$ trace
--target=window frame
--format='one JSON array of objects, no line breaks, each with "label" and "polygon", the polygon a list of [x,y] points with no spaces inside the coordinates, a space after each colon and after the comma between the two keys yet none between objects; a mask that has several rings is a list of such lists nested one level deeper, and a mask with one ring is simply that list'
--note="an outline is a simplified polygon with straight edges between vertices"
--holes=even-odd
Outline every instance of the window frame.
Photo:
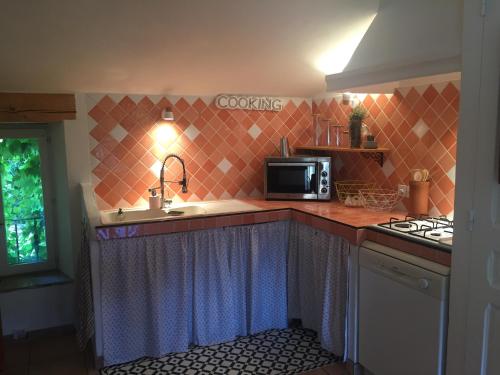
[{"label": "window frame", "polygon": [[11,265],[8,264],[4,214],[2,200],[1,182],[0,185],[0,224],[0,258],[0,276],[4,276],[48,270],[56,269],[56,251],[54,231],[54,215],[51,180],[49,151],[48,144],[49,143],[47,130],[37,125],[37,129],[31,128],[25,128],[17,129],[0,127],[0,138],[24,138],[37,139],[39,147],[41,168],[40,168],[42,184],[46,235],[47,256],[47,260],[42,262]]}]

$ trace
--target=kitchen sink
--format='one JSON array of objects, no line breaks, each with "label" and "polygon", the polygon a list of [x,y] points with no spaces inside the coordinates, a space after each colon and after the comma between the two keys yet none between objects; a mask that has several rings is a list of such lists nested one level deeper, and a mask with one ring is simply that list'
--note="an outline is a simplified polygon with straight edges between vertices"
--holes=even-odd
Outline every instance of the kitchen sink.
[{"label": "kitchen sink", "polygon": [[161,209],[128,209],[119,211],[115,210],[105,211],[101,212],[101,223],[104,225],[125,223],[154,221],[167,219],[182,216],[190,216],[203,215],[208,212],[201,206],[192,205],[190,206],[184,206]]},{"label": "kitchen sink", "polygon": [[232,213],[255,211],[259,211],[259,208],[251,204],[237,200],[223,200],[219,201],[207,201],[194,203],[182,203],[176,204],[164,209],[149,209],[145,208],[127,209],[120,210],[121,215],[117,209],[104,211],[100,211],[101,225],[107,225],[133,223],[166,220],[182,217],[194,217],[204,215],[216,215]]}]

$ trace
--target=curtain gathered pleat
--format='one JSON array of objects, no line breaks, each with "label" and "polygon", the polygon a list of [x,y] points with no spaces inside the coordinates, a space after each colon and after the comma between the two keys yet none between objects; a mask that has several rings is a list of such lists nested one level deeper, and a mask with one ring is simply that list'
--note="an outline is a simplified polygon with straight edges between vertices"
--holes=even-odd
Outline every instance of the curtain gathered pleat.
[{"label": "curtain gathered pleat", "polygon": [[232,282],[231,273],[230,253],[239,249],[229,247],[227,236],[223,229],[194,232],[189,235],[191,255],[193,264],[191,277],[193,286],[192,298],[193,302],[192,337],[193,343],[199,345],[209,345],[226,341],[233,339],[237,334],[237,317],[234,313],[236,302],[234,298],[234,286]]},{"label": "curtain gathered pleat", "polygon": [[303,327],[315,330],[318,334],[321,343],[324,348],[339,356],[344,355],[347,306],[348,284],[348,267],[349,245],[347,241],[341,238],[293,221],[290,226],[289,256],[288,263],[288,319],[301,319]]},{"label": "curtain gathered pleat", "polygon": [[230,273],[233,296],[233,310],[236,324],[235,328],[238,336],[245,336],[249,334],[249,326],[248,319],[250,311],[249,309],[250,303],[249,297],[251,288],[249,282],[250,272],[249,255],[250,243],[250,229],[246,226],[242,227],[225,228],[225,238],[227,238],[228,246],[233,250],[229,253]]},{"label": "curtain gathered pleat", "polygon": [[249,288],[248,298],[250,302],[248,319],[250,335],[272,328],[286,328],[288,323],[287,310],[287,264],[288,242],[288,226],[283,222],[261,227],[255,226],[249,228],[251,233],[250,240],[250,268],[248,276],[249,282]]},{"label": "curtain gathered pleat", "polygon": [[101,241],[100,261],[101,267],[101,300],[103,327],[103,353],[105,365],[125,362],[145,356],[156,357],[167,353],[187,350],[189,344],[206,345],[232,340],[237,336],[255,333],[272,328],[283,328],[287,326],[287,303],[286,286],[287,280],[288,222],[277,222],[265,224],[125,239]]},{"label": "curtain gathered pleat", "polygon": [[144,356],[159,356],[166,353],[184,351],[190,343],[188,326],[189,306],[188,283],[191,273],[187,268],[189,253],[187,237],[183,234],[174,234],[166,236],[155,236],[105,241],[101,241],[101,296],[103,324],[103,350],[105,365],[126,362]]}]

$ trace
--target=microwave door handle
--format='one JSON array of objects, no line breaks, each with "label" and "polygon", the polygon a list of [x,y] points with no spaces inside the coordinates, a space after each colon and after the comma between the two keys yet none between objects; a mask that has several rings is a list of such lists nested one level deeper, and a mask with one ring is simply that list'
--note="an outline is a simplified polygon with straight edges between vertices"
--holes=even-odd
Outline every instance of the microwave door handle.
[{"label": "microwave door handle", "polygon": [[309,166],[315,167],[315,163],[269,163],[266,165],[275,167],[286,166],[298,166],[311,167]]}]

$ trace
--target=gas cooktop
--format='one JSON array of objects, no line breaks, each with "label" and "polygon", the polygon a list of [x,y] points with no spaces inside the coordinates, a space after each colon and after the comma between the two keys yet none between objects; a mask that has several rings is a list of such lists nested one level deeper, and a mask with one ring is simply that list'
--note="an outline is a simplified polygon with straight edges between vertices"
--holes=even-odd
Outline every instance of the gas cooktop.
[{"label": "gas cooktop", "polygon": [[440,248],[449,251],[451,250],[453,235],[453,222],[445,217],[423,217],[417,218],[408,216],[403,220],[395,218],[391,218],[389,222],[376,225],[375,227],[385,232],[418,242]]}]

